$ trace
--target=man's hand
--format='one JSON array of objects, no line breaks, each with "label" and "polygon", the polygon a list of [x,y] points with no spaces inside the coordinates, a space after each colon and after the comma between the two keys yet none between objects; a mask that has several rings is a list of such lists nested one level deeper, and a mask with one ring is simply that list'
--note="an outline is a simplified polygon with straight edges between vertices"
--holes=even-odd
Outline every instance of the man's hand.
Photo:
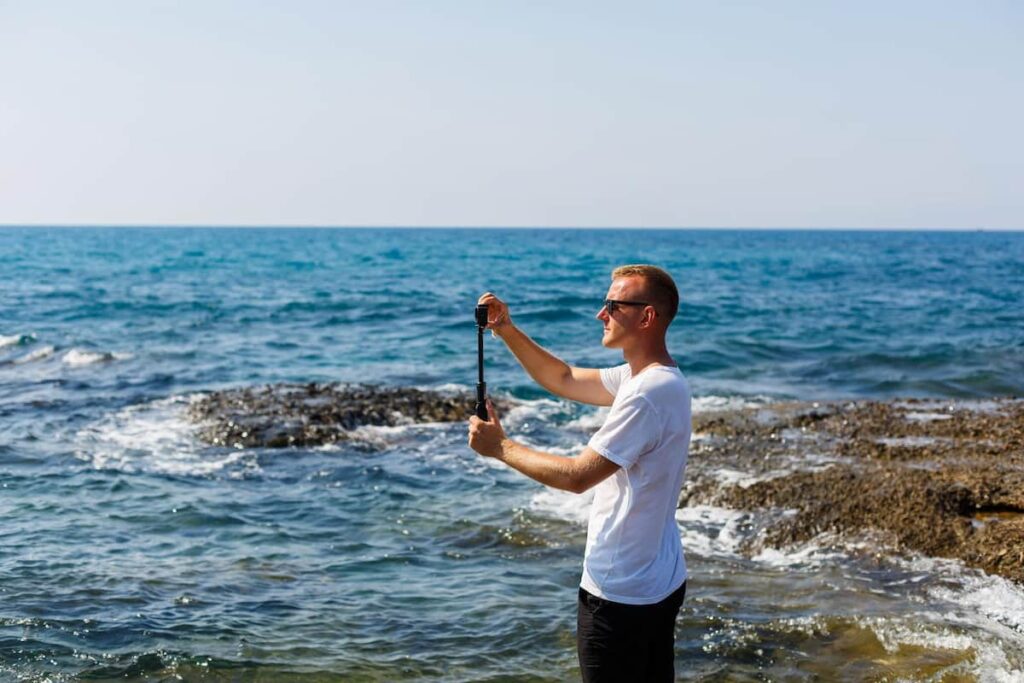
[{"label": "man's hand", "polygon": [[541,347],[523,332],[513,325],[507,305],[491,292],[487,292],[478,299],[478,305],[486,305],[488,309],[488,327],[504,342],[533,379],[550,392],[568,399],[601,406],[611,406],[615,397],[604,387],[600,375],[600,371],[596,369],[572,367]]},{"label": "man's hand", "polygon": [[502,442],[507,438],[500,423],[498,414],[489,397],[486,403],[490,420],[484,421],[474,415],[469,419],[469,444],[471,448],[480,454],[487,457],[500,457],[502,450]]},{"label": "man's hand", "polygon": [[500,335],[505,331],[512,327],[512,321],[509,312],[508,305],[490,292],[487,292],[478,299],[478,305],[486,305],[488,308],[488,321],[487,328],[492,330],[496,334]]}]

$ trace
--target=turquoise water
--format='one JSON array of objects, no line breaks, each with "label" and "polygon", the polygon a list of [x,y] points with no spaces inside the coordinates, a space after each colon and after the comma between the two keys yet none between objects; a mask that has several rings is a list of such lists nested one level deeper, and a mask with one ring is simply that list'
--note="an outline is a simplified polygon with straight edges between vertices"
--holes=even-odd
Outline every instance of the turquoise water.
[{"label": "turquoise water", "polygon": [[[613,266],[627,262],[657,262],[674,273],[684,300],[669,345],[694,388],[697,410],[730,402],[908,396],[978,398],[1024,394],[1024,233],[773,232],[769,231],[31,229],[0,228],[0,585],[0,679],[307,680],[565,680],[575,676],[574,599],[585,533],[586,499],[549,492],[471,453],[461,425],[426,425],[376,431],[377,447],[271,451],[207,448],[196,442],[182,413],[192,395],[215,388],[281,381],[352,381],[432,387],[471,386],[475,380],[474,299],[488,288],[510,301],[514,320],[544,345],[576,365],[613,365],[619,358],[601,347],[596,313]],[[955,637],[967,637],[981,671],[1011,674],[1024,666],[1024,624],[991,613],[988,597],[1014,606],[1015,588],[944,565],[910,564],[807,550],[780,557],[742,558],[725,538],[736,521],[723,511],[698,511],[680,521],[692,577],[678,635],[681,678],[811,677],[816,662],[827,661],[837,633],[892,634],[977,598]],[[488,385],[525,402],[506,417],[508,429],[523,440],[563,453],[576,452],[601,418],[592,411],[554,400],[532,384],[497,340],[488,340]],[[933,640],[949,627],[937,616]]]}]

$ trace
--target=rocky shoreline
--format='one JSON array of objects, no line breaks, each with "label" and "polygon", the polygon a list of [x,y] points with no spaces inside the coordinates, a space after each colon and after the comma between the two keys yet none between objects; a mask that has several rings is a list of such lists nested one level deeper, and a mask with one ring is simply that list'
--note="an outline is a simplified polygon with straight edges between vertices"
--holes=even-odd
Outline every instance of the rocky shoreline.
[{"label": "rocky shoreline", "polygon": [[762,532],[748,542],[746,550],[754,551],[756,545],[784,548],[827,534],[852,540],[868,534],[895,550],[961,560],[968,565],[1024,583],[1024,400],[1001,399],[977,402],[918,400],[881,402],[795,403],[703,414],[695,418],[689,477],[679,505],[708,504],[758,512],[765,523]]},{"label": "rocky shoreline", "polygon": [[[188,415],[197,425],[197,436],[203,441],[214,446],[278,448],[293,446],[317,446],[344,441],[360,441],[359,428],[369,426],[393,426],[418,423],[463,421],[469,419],[476,398],[464,393],[423,390],[413,388],[331,383],[311,384],[281,384],[223,390],[203,395],[189,406]],[[498,409],[505,403],[498,401]]]},{"label": "rocky shoreline", "polygon": [[[758,530],[743,547],[752,554],[765,546],[784,549],[826,535],[855,542],[867,535],[892,549],[961,560],[968,565],[1024,583],[1024,400],[1001,399],[981,401],[898,400],[885,402],[783,403],[696,415],[688,475],[679,506],[706,504],[753,512]],[[272,385],[215,391],[194,400],[187,410],[201,440],[212,445],[239,448],[311,447],[344,441],[373,446],[362,427],[466,421],[475,398],[465,393],[370,385],[315,384]]]}]

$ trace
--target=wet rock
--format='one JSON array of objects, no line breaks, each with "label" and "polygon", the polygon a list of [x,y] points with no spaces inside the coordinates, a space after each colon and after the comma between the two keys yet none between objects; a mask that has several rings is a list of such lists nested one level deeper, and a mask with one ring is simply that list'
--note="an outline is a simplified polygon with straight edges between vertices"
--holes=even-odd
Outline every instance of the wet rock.
[{"label": "wet rock", "polygon": [[[879,533],[894,549],[959,559],[968,564],[1024,583],[1024,401],[1008,399],[975,403],[948,401],[906,401],[821,404],[779,404],[766,408],[697,416],[691,459],[693,470],[680,504],[708,503],[749,510],[788,510],[790,514],[776,516],[758,543],[781,547],[807,541],[822,533],[853,537]],[[744,483],[720,475],[725,471],[746,475]]]},{"label": "wet rock", "polygon": [[[432,422],[454,422],[468,420],[476,398],[462,393],[430,391],[411,388],[329,383],[311,384],[282,384],[224,390],[208,394],[189,405],[189,417],[198,424],[197,433],[200,439],[213,445],[239,447],[262,447],[315,446],[353,439],[356,429],[366,426],[388,426]],[[507,403],[499,400],[497,406],[500,411]]]}]

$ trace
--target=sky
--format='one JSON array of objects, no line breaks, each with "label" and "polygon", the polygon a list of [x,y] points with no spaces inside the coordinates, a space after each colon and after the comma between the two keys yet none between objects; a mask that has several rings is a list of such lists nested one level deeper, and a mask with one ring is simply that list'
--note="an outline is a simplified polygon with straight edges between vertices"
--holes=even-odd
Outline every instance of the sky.
[{"label": "sky", "polygon": [[483,0],[225,2],[0,0],[0,224],[426,226],[773,227],[1024,229],[1024,2],[978,1],[552,2]]}]

